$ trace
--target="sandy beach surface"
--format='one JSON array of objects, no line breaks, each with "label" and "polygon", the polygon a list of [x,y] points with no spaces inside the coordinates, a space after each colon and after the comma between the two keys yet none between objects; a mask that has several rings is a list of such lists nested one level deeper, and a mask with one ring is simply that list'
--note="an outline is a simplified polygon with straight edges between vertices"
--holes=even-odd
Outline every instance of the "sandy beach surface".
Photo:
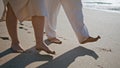
[{"label": "sandy beach surface", "polygon": [[[79,43],[75,35],[67,18],[62,8],[61,10],[58,17],[57,32],[57,37],[63,42],[62,44],[58,44],[50,43],[50,42],[46,40],[46,36],[44,33],[44,39],[48,46],[49,47],[54,50],[56,51],[56,55],[50,55],[44,52],[40,52],[36,51],[34,47],[35,45],[35,40],[32,25],[30,21],[25,21],[21,24],[18,23],[18,33],[19,39],[24,50],[26,50],[26,52],[24,53],[12,53],[12,51],[8,48],[10,48],[11,40],[8,34],[6,27],[5,21],[1,22],[0,23],[0,68],[120,68],[120,24],[120,14],[118,13],[109,12],[94,10],[84,8],[83,10],[84,12],[84,17],[85,23],[88,28],[89,32],[91,36],[95,37],[98,35],[102,36],[101,37],[101,39],[96,42],[92,43],[83,44],[79,44]],[[2,1],[0,0],[0,16],[2,15],[3,7]]]}]

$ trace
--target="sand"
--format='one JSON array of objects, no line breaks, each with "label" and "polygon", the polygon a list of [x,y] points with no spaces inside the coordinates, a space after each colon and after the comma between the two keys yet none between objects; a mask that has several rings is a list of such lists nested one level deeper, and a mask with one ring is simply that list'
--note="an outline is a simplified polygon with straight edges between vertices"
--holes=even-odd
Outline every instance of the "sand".
[{"label": "sand", "polygon": [[[10,44],[11,40],[9,36],[6,28],[5,21],[1,22],[0,23],[0,68],[120,68],[120,51],[119,53],[120,47],[120,23],[120,14],[118,13],[108,12],[96,10],[88,9],[85,8],[83,9],[84,13],[84,17],[85,23],[88,28],[90,35],[95,37],[98,35],[102,36],[100,37],[102,38],[98,41],[94,43],[83,44],[79,44],[75,35],[67,18],[63,10],[63,8],[60,12],[58,18],[57,33],[57,37],[64,43],[60,44],[56,44],[46,41],[46,35],[44,35],[44,39],[50,48],[56,51],[56,55],[51,55],[47,54],[44,52],[38,52],[34,49],[35,43],[34,35],[32,25],[30,21],[26,21],[22,23],[24,24],[18,24],[18,32],[20,41],[22,46],[26,52],[24,53],[12,53],[12,51],[8,48],[10,48]],[[0,15],[2,15],[3,7],[1,0],[0,3]]]}]

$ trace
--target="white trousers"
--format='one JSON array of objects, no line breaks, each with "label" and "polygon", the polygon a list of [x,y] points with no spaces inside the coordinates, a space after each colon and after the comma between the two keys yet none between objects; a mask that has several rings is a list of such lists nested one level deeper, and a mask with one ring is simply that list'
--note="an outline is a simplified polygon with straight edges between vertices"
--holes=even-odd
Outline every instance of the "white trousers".
[{"label": "white trousers", "polygon": [[51,35],[51,36],[54,35],[53,37],[56,36],[56,31],[55,33],[57,18],[58,12],[60,8],[60,3],[62,5],[67,16],[74,31],[80,43],[81,42],[85,40],[89,37],[89,34],[87,29],[84,23],[83,14],[82,9],[82,5],[81,0],[53,0],[52,2],[51,0],[51,4],[49,1],[49,6],[52,7],[48,9],[50,9],[49,12],[50,10],[49,14],[50,13],[48,18],[49,22],[47,22],[48,25],[44,28],[46,28],[46,32],[48,36]]},{"label": "white trousers", "polygon": [[60,8],[60,4],[61,5],[59,1],[60,0],[46,0],[47,9],[48,13],[48,17],[47,17],[45,25],[45,31],[48,38],[55,38],[56,36],[56,32],[57,18]]}]

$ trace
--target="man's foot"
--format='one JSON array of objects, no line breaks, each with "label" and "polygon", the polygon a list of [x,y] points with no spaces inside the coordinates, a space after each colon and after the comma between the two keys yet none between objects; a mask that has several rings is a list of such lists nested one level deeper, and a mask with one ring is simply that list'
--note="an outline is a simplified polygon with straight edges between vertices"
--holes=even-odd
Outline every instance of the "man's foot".
[{"label": "man's foot", "polygon": [[10,48],[13,52],[17,53],[21,53],[25,51],[19,46],[21,45],[17,44],[12,44],[11,48]]},{"label": "man's foot", "polygon": [[99,38],[100,40],[100,36],[95,37],[97,38],[90,37],[86,40],[80,43],[83,44],[91,42],[96,42]]},{"label": "man's foot", "polygon": [[62,41],[58,40],[60,39],[55,38],[52,38],[48,39],[51,43],[62,44]]},{"label": "man's foot", "polygon": [[40,51],[44,51],[49,54],[55,54],[55,51],[50,50],[43,42],[41,45],[38,45],[36,46],[36,50]]}]

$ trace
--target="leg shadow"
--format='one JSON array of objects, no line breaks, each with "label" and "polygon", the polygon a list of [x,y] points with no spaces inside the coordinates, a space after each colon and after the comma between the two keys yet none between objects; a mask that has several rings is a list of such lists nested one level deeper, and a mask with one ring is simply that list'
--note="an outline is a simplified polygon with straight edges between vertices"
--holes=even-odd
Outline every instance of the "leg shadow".
[{"label": "leg shadow", "polygon": [[[8,61],[9,61],[0,66],[0,68],[25,68],[27,65],[31,64],[32,62],[37,62],[37,61],[49,61],[53,59],[53,57],[49,55],[42,55],[37,52],[34,51],[35,48],[33,47],[27,50],[27,49],[25,53],[22,53],[21,54],[15,57],[16,57]],[[2,52],[1,57],[3,57],[8,54],[12,52],[9,49],[3,52]],[[33,51],[34,51],[34,52]]]},{"label": "leg shadow", "polygon": [[97,60],[97,59],[99,56],[92,50],[85,48],[81,46],[77,47],[67,52],[53,60],[49,61],[49,62],[39,66],[39,67],[36,68],[66,68],[78,57],[87,55],[92,57]]},{"label": "leg shadow", "polygon": [[14,52],[9,48],[10,49],[8,49],[5,51],[1,53],[0,54],[0,58],[4,57],[4,56],[9,54]]}]

